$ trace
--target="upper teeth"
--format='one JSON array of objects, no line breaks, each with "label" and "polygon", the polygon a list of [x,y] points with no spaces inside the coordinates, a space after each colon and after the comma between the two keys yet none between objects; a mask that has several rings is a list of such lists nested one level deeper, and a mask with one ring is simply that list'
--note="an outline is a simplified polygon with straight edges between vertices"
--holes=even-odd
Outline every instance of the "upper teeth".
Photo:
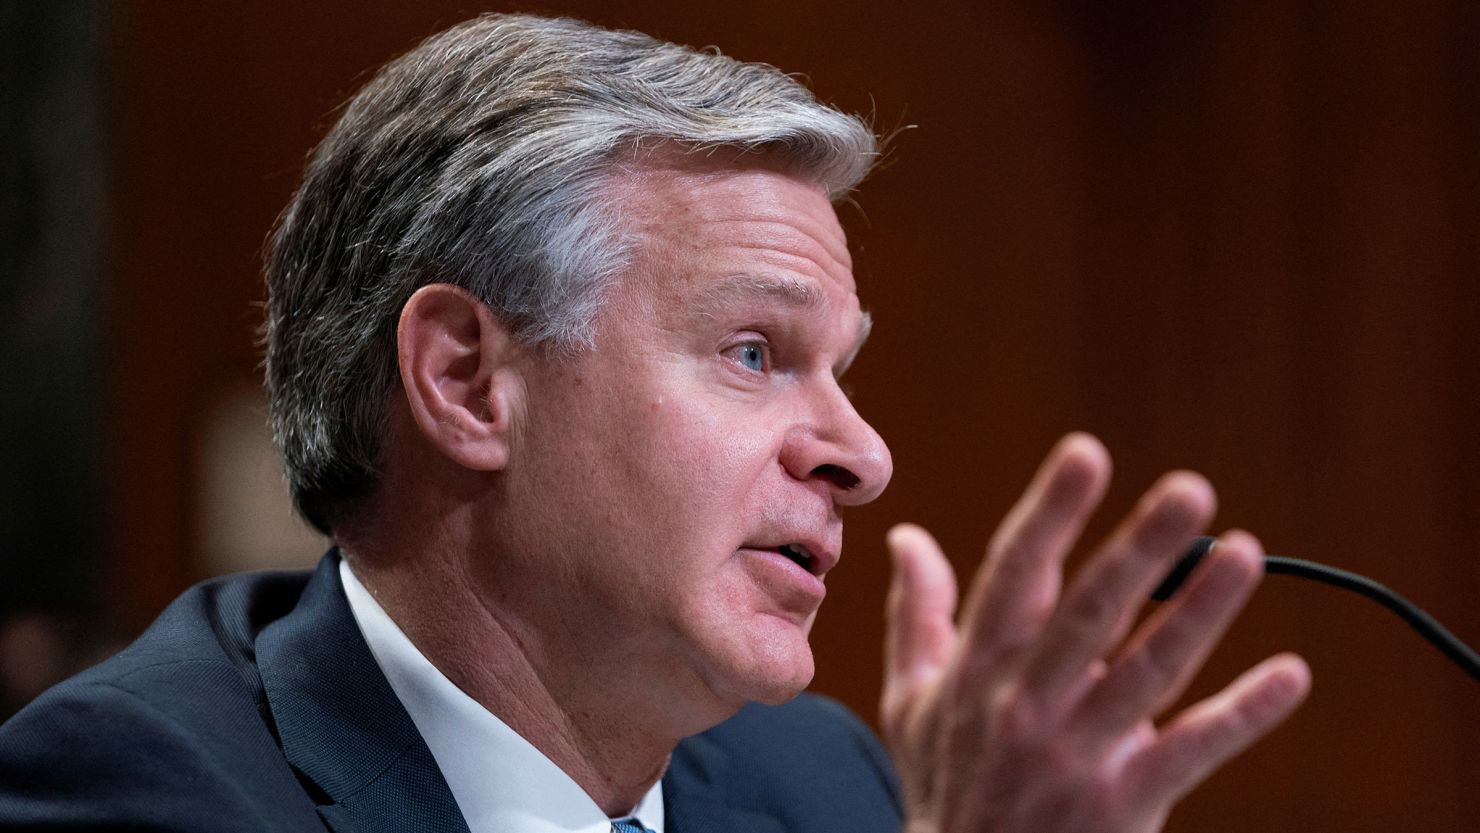
[{"label": "upper teeth", "polygon": [[798,544],[782,545],[779,549],[782,554],[799,562],[802,566],[807,567],[811,559],[811,555],[805,546]]}]

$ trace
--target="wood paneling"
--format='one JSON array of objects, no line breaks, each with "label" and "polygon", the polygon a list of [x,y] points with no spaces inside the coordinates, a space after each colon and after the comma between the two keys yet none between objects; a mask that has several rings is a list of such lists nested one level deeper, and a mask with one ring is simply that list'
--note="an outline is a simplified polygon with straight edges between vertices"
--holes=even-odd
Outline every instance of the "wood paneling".
[{"label": "wood paneling", "polygon": [[[1480,565],[1469,549],[1480,536],[1480,422],[1476,221],[1480,217],[1478,13],[1472,3],[1227,2],[842,4],[768,0],[732,5],[549,2],[545,6],[806,72],[823,97],[908,129],[847,216],[876,333],[854,373],[860,406],[892,444],[898,473],[888,494],[850,517],[849,549],[817,631],[818,687],[870,715],[877,692],[887,525],[909,518],[935,529],[964,573],[1042,454],[1060,433],[1082,427],[1104,436],[1119,464],[1109,504],[1119,512],[1163,469],[1186,466],[1209,473],[1223,496],[1220,524],[1250,527],[1276,552],[1330,561],[1381,578],[1423,604],[1462,635],[1480,643]],[[140,2],[115,7],[112,158],[116,211],[108,457],[112,588],[119,617],[140,625],[195,575],[189,448],[201,403],[256,374],[257,249],[334,107],[382,60],[479,8],[458,3],[282,2],[235,5]],[[1285,727],[1186,801],[1169,830],[1472,830],[1467,794],[1480,770],[1480,690],[1381,610],[1328,589],[1270,580],[1194,689],[1204,695],[1260,656],[1291,647],[1309,657],[1317,676],[1313,700]]]}]

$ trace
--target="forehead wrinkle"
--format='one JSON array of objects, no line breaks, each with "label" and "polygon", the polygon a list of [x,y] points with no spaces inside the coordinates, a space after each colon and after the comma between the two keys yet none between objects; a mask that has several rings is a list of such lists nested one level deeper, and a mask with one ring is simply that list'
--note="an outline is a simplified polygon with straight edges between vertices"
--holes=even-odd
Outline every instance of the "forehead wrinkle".
[{"label": "forehead wrinkle", "polygon": [[755,222],[755,234],[762,235],[758,244],[807,260],[811,260],[826,271],[830,271],[829,267],[818,254],[822,254],[836,268],[852,272],[852,257],[848,249],[848,241],[836,224],[836,217],[832,215],[832,228],[823,220],[797,212],[786,215],[786,219],[762,219]]},{"label": "forehead wrinkle", "polygon": [[725,228],[732,231],[740,247],[770,252],[810,263],[830,274],[836,271],[851,272],[853,264],[846,240],[840,233],[832,234],[826,226],[817,220],[799,215],[791,215],[785,220],[767,218],[739,217],[728,219],[712,219],[708,224],[714,228]]}]

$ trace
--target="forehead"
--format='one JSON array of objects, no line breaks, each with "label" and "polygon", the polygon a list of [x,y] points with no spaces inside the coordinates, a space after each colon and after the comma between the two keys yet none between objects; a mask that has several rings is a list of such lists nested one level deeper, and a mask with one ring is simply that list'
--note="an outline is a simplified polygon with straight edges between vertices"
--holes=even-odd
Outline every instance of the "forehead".
[{"label": "forehead", "polygon": [[648,278],[662,278],[656,291],[694,291],[716,300],[729,293],[739,300],[764,296],[814,305],[828,296],[847,296],[856,306],[856,288],[845,234],[822,187],[762,155],[685,153],[654,152],[617,170],[612,187],[627,230],[634,236],[637,260],[646,262]]}]

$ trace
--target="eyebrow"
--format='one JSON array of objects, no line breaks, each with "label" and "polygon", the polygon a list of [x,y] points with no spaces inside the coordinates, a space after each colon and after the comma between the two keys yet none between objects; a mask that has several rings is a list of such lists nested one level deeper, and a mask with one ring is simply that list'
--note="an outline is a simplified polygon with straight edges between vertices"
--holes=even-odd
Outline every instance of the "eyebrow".
[{"label": "eyebrow", "polygon": [[[788,306],[809,311],[819,310],[824,304],[822,292],[812,283],[764,274],[738,274],[709,288],[705,293],[705,299],[708,304],[722,308],[731,304],[751,300],[778,300]],[[853,344],[834,367],[834,375],[839,378],[849,369],[869,337],[873,323],[871,315],[866,310],[861,312],[858,334]]]},{"label": "eyebrow", "polygon": [[705,294],[705,300],[712,305],[723,307],[738,301],[751,300],[778,300],[789,306],[810,310],[819,309],[823,303],[822,293],[815,285],[798,280],[766,275],[738,274],[709,288]]}]

